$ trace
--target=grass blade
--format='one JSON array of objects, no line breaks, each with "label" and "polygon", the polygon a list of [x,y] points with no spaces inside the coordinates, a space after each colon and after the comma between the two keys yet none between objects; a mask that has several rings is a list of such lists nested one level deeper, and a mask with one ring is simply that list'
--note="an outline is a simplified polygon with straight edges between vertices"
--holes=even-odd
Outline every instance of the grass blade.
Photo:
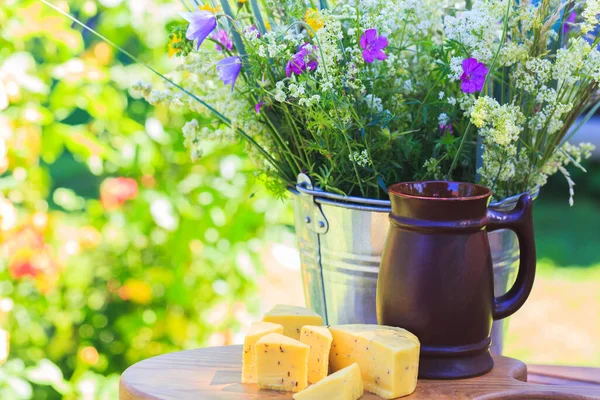
[{"label": "grass blade", "polygon": [[262,17],[262,14],[259,7],[257,0],[251,0],[250,3],[256,22],[258,26],[257,26],[262,36],[266,33],[266,26]]},{"label": "grass blade", "polygon": [[230,31],[236,48],[243,61],[246,55],[245,47],[238,30],[238,27],[234,25],[235,23],[235,16],[229,4],[228,0],[220,0],[221,5],[225,14],[230,18],[231,22],[231,27]]}]

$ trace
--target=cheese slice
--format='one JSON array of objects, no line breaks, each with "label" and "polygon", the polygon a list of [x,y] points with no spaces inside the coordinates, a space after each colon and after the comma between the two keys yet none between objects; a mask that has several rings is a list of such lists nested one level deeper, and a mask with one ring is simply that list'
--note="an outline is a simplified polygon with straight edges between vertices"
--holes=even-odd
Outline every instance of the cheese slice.
[{"label": "cheese slice", "polygon": [[259,339],[271,333],[276,333],[283,334],[283,328],[281,325],[267,322],[253,322],[244,340],[243,353],[242,383],[256,383],[256,356],[255,345]]},{"label": "cheese slice", "polygon": [[340,370],[302,391],[293,395],[293,400],[358,400],[364,393],[360,369],[357,363],[354,363],[349,366]]},{"label": "cheese slice", "polygon": [[376,394],[385,399],[390,399],[411,394],[415,390],[417,382],[420,342],[415,335],[404,329],[386,326],[354,324],[333,326],[329,328],[333,337],[333,341],[330,353],[330,365],[333,371],[338,371],[356,362],[359,365],[365,390]]},{"label": "cheese slice", "polygon": [[257,383],[260,388],[284,391],[297,392],[307,388],[309,346],[297,340],[276,333],[272,333],[260,338],[256,344],[256,361]]},{"label": "cheese slice", "polygon": [[284,328],[284,335],[298,340],[300,338],[301,328],[306,325],[323,325],[322,317],[316,313],[304,307],[285,305],[276,305],[274,308],[267,312],[263,318],[263,321],[275,323],[282,325]]},{"label": "cheese slice", "polygon": [[308,383],[315,383],[328,376],[329,354],[332,341],[332,336],[328,328],[324,326],[315,326],[307,325],[302,328],[301,331],[300,341],[310,346],[308,365]]}]

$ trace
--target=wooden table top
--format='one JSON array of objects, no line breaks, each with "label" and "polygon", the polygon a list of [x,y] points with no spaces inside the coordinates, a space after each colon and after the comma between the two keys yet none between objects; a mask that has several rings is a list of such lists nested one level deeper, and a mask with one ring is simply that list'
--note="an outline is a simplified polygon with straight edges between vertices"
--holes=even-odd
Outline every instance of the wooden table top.
[{"label": "wooden table top", "polygon": [[[130,367],[121,375],[119,400],[148,400],[167,399],[171,400],[204,399],[270,399],[291,399],[292,394],[258,389],[256,385],[240,383],[241,376],[242,350],[241,345],[198,349],[167,354],[144,360]],[[481,377],[452,381],[430,380],[419,380],[416,391],[407,400],[422,399],[600,399],[600,369],[593,368],[546,366],[526,366],[520,361],[506,357],[494,356],[495,366],[492,372]],[[380,398],[365,391],[364,400],[374,400]]]}]

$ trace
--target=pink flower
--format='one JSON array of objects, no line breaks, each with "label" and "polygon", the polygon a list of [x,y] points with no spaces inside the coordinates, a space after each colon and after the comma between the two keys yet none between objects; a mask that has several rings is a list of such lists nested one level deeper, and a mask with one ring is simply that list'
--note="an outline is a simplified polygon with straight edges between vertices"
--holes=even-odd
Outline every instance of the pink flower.
[{"label": "pink flower", "polygon": [[573,27],[576,22],[577,18],[577,13],[573,10],[568,16],[563,26],[563,34],[567,34]]},{"label": "pink flower", "polygon": [[374,62],[375,59],[381,60],[385,60],[387,56],[383,51],[388,45],[388,41],[386,37],[377,35],[377,30],[373,28],[365,31],[360,39],[360,46],[363,50],[362,54],[365,62],[370,63]]},{"label": "pink flower", "polygon": [[109,178],[103,181],[100,190],[100,200],[103,206],[107,210],[113,210],[119,208],[128,200],[135,199],[138,193],[138,184],[133,178],[118,177],[116,178]]},{"label": "pink flower", "polygon": [[306,70],[312,71],[316,69],[318,65],[318,62],[314,52],[315,47],[313,46],[312,50],[308,50],[309,43],[303,43],[296,54],[294,54],[286,66],[286,76],[290,77],[292,73],[297,75],[301,75]]},{"label": "pink flower", "polygon": [[439,124],[440,134],[443,135],[448,134],[453,135],[453,128],[452,123],[449,123],[445,124]]},{"label": "pink flower", "polygon": [[261,108],[263,107],[264,103],[264,101],[261,101],[255,105],[255,112],[258,114],[260,114]]},{"label": "pink flower", "polygon": [[231,39],[226,31],[222,29],[218,29],[212,36],[211,34],[211,38],[221,44],[216,44],[215,47],[217,51],[223,51],[223,46],[228,50],[232,50],[233,44],[232,39]]},{"label": "pink flower", "polygon": [[474,58],[469,58],[462,61],[463,73],[460,78],[461,82],[461,90],[466,93],[474,93],[482,90],[485,83],[487,72],[488,74],[488,68],[483,63],[479,62]]}]

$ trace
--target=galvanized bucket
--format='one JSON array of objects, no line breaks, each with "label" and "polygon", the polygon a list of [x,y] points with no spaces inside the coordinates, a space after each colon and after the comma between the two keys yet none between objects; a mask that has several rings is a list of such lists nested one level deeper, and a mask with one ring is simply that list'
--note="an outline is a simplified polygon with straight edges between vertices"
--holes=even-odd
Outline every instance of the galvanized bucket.
[{"label": "galvanized bucket", "polygon": [[[310,308],[324,317],[328,324],[367,323],[376,324],[376,290],[379,264],[389,226],[390,201],[343,196],[315,189],[307,175],[300,174],[296,188],[292,189],[296,230],[302,269],[303,284],[306,302]],[[516,278],[519,256],[518,240],[515,234],[507,229],[489,233],[489,238],[494,268],[495,296],[505,294]],[[492,352],[502,354],[503,338],[508,325],[508,319],[494,322],[492,329]],[[489,206],[497,209],[510,210],[514,208],[519,196],[514,196]],[[531,193],[535,199],[539,193],[538,188]]]}]

